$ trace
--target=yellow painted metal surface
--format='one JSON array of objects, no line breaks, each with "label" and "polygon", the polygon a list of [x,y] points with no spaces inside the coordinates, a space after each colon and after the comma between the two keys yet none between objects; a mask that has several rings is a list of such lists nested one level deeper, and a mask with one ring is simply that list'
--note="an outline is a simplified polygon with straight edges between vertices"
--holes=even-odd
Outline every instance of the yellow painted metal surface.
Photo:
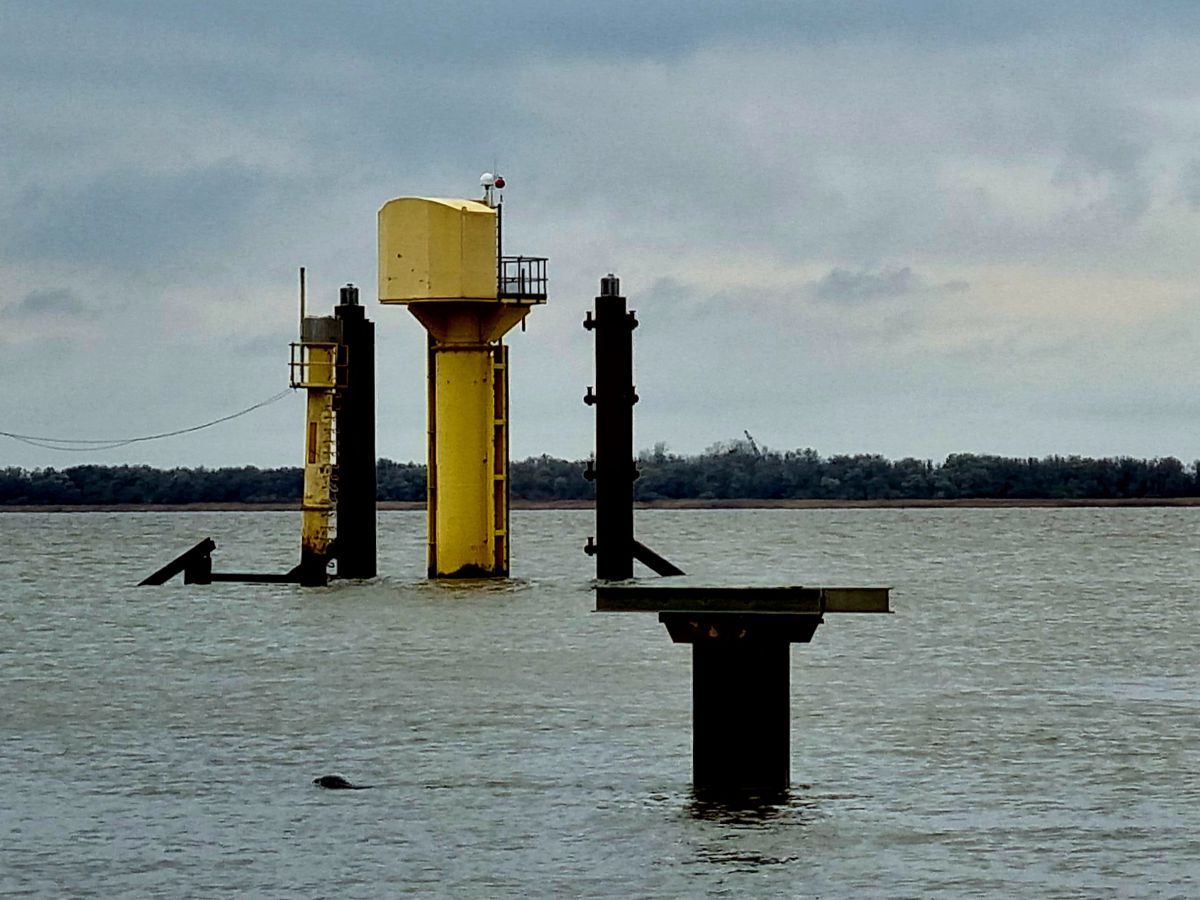
[{"label": "yellow painted metal surface", "polygon": [[430,577],[487,577],[508,575],[509,564],[507,356],[500,339],[542,300],[498,298],[497,211],[484,203],[468,200],[406,197],[389,201],[379,211],[379,299],[384,304],[405,304],[429,334],[428,377],[428,568]]},{"label": "yellow painted metal surface", "polygon": [[436,508],[435,521],[436,567],[433,576],[505,574],[497,570],[491,523],[494,514],[491,475],[494,467],[492,437],[493,384],[490,348],[483,346],[447,346],[435,347],[433,377],[436,428],[430,450],[436,475]]},{"label": "yellow painted metal surface", "polygon": [[304,471],[302,510],[302,553],[311,553],[323,558],[329,550],[334,505],[332,480],[333,470],[333,401],[335,382],[336,344],[308,344],[301,347],[304,354],[302,378],[307,388]]},{"label": "yellow painted metal surface", "polygon": [[531,306],[527,304],[506,304],[471,301],[444,301],[436,303],[412,303],[407,307],[439,345],[488,345],[496,342],[528,315]]},{"label": "yellow painted metal surface", "polygon": [[497,214],[495,209],[475,200],[405,197],[390,200],[380,210],[378,216],[379,255],[379,299],[381,303],[403,304],[422,301],[471,299],[497,301]]},{"label": "yellow painted metal surface", "polygon": [[508,575],[509,566],[507,354],[500,338],[529,312],[529,306],[459,301],[408,306],[429,333],[429,457],[428,461],[429,569],[430,577],[484,577]]},{"label": "yellow painted metal surface", "polygon": [[498,340],[501,330],[520,320],[520,316],[492,317],[475,302],[410,306],[429,333],[429,462],[428,499],[429,527],[429,573],[431,577],[461,576],[491,577],[509,574],[508,521],[508,411],[506,349]]}]

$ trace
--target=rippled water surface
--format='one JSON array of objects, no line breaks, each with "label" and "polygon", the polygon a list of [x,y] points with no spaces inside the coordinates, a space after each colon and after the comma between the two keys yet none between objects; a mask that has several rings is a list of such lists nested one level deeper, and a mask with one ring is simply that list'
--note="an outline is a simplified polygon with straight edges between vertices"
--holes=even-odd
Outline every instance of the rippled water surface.
[{"label": "rippled water surface", "polygon": [[[299,516],[289,513],[0,514],[0,894],[204,897],[233,892],[272,897],[465,896],[1032,896],[1051,897],[1200,896],[1200,509],[656,511],[639,513],[640,538],[705,583],[891,584],[895,616],[829,616],[811,644],[792,648],[792,802],[741,813],[698,805],[690,794],[690,656],[650,615],[593,613],[589,561],[579,550],[591,529],[590,512],[515,512],[513,581],[475,590],[423,582],[423,513],[381,513],[381,580],[315,589],[244,585],[133,587],[139,579],[205,535],[217,540],[217,570],[285,570],[295,562]],[[337,772],[374,790],[329,793],[311,785],[313,776]]]}]

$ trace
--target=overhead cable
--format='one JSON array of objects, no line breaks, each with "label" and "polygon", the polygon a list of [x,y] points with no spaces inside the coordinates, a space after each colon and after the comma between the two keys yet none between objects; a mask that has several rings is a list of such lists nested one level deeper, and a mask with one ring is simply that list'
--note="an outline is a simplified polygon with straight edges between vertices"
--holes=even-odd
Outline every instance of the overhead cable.
[{"label": "overhead cable", "polygon": [[291,393],[293,389],[288,388],[264,400],[236,412],[198,425],[166,432],[127,438],[93,439],[61,438],[14,433],[0,430],[0,436],[9,438],[40,448],[70,452],[79,452],[105,450],[192,433],[232,420],[274,403]]}]

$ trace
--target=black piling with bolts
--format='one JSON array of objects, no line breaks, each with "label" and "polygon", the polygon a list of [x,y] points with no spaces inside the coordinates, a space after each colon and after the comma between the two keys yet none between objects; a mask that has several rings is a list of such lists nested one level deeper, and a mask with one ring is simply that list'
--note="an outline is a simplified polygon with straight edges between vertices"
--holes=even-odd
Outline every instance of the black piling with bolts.
[{"label": "black piling with bolts", "polygon": [[349,284],[341,288],[335,316],[342,324],[342,339],[339,356],[346,375],[335,396],[337,476],[337,534],[335,547],[338,578],[373,578],[377,573],[376,460],[375,451],[375,329],[359,302],[359,288]]},{"label": "black piling with bolts", "polygon": [[595,315],[588,314],[583,326],[595,332],[595,388],[589,387],[584,401],[596,409],[596,439],[594,467],[588,467],[596,486],[596,535],[591,547],[596,558],[598,579],[620,580],[632,578],[634,529],[633,488],[636,470],[633,460],[633,406],[637,400],[632,381],[632,331],[637,324],[635,315],[628,311],[626,298],[620,294],[620,280],[611,274],[601,279],[599,296],[595,298]]},{"label": "black piling with bolts", "polygon": [[600,294],[595,299],[595,313],[589,312],[583,324],[585,328],[595,332],[595,385],[588,388],[583,402],[595,408],[596,435],[594,460],[588,464],[584,477],[595,482],[596,502],[596,535],[588,540],[586,552],[596,557],[597,577],[603,580],[622,580],[632,578],[634,559],[638,559],[661,575],[680,575],[682,571],[634,539],[634,482],[638,476],[634,455],[633,432],[633,407],[639,401],[633,382],[633,358],[632,333],[639,323],[620,291],[620,279],[611,273],[600,280]]}]

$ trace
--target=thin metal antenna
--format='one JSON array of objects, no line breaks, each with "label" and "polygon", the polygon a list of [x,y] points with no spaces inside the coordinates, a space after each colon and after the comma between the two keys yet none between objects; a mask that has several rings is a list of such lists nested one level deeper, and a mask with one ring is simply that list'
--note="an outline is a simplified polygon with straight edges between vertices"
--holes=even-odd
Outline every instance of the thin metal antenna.
[{"label": "thin metal antenna", "polygon": [[299,269],[299,293],[300,315],[301,328],[303,328],[303,321],[306,315],[306,269],[302,265]]}]

